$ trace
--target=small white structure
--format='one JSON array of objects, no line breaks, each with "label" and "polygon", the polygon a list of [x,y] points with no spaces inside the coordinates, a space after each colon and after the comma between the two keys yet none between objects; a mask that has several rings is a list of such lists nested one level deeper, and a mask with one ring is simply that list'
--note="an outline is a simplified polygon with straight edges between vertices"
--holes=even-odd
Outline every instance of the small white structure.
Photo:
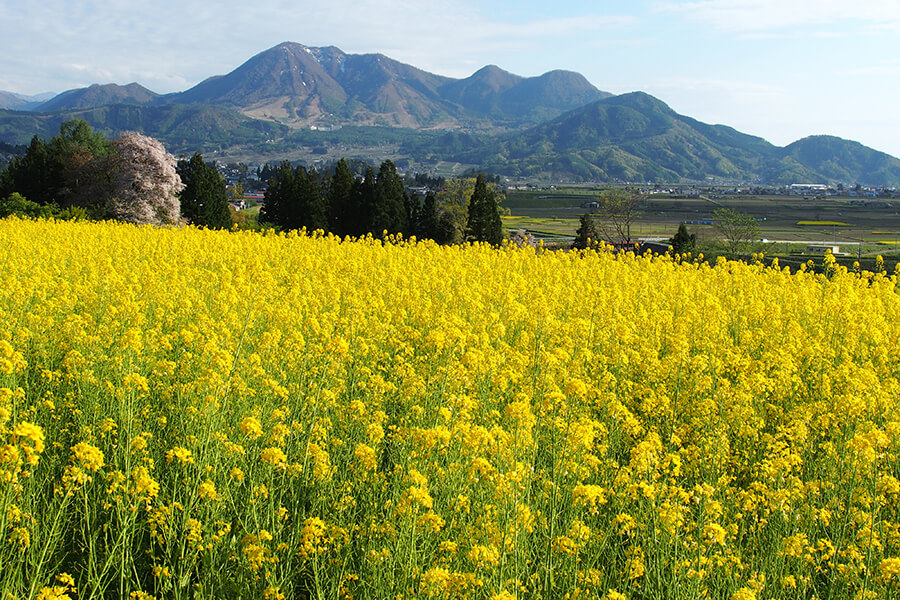
[{"label": "small white structure", "polygon": [[834,255],[840,254],[840,246],[836,245],[818,244],[811,244],[806,246],[806,250],[805,250],[807,254],[824,254],[828,252]]},{"label": "small white structure", "polygon": [[822,184],[814,184],[804,183],[802,184],[792,184],[790,187],[790,194],[793,195],[820,194],[825,194],[828,189],[826,185]]}]

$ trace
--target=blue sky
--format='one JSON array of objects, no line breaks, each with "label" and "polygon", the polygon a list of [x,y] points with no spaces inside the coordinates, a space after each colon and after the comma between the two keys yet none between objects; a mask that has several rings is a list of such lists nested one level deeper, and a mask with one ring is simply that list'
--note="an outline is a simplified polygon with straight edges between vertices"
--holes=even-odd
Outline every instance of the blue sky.
[{"label": "blue sky", "polygon": [[227,73],[250,57],[285,40],[313,46],[334,45],[349,53],[379,52],[421,68],[448,76],[465,77],[489,63],[526,77],[559,68],[580,72],[599,88],[616,94],[639,90],[653,94],[679,112],[708,123],[724,123],[782,146],[812,134],[832,134],[900,156],[900,0],[651,0],[626,2],[423,0],[256,0],[252,2],[177,0],[0,0],[4,53],[0,75],[0,90],[29,94],[70,89],[94,83],[139,83],[159,93],[183,90],[212,75]]}]

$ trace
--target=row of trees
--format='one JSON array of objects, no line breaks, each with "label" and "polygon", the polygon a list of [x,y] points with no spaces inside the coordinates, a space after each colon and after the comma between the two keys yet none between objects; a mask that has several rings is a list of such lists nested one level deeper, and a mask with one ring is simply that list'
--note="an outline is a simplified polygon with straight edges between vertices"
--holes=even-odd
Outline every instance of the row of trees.
[{"label": "row of trees", "polygon": [[368,164],[361,176],[353,175],[346,160],[340,159],[331,172],[320,173],[302,166],[295,167],[286,161],[266,172],[270,177],[258,221],[286,230],[298,229],[321,230],[340,236],[362,236],[370,233],[378,237],[384,233],[432,239],[440,243],[454,243],[466,240],[499,244],[503,237],[497,193],[480,174],[468,189],[469,181],[455,182],[436,193],[430,191],[423,197],[408,193],[404,181],[390,160],[382,162],[377,172]]},{"label": "row of trees", "polygon": [[[130,131],[115,140],[108,140],[82,120],[64,122],[58,135],[47,142],[35,136],[24,155],[13,159],[0,175],[0,216],[11,213],[35,216],[81,217],[153,224],[188,223],[211,228],[230,228],[234,222],[224,181],[214,165],[206,163],[200,154],[176,161],[157,140]],[[263,169],[268,185],[258,222],[285,230],[323,230],[341,236],[396,234],[433,239],[441,244],[477,240],[499,245],[503,238],[497,189],[483,177],[445,181],[442,189],[423,196],[407,193],[406,184],[391,161],[384,161],[376,173],[372,165],[364,165],[363,173],[355,176],[344,158],[329,171],[322,173],[286,162]]]},{"label": "row of trees", "polygon": [[215,167],[204,162],[198,153],[189,160],[176,161],[158,140],[133,132],[125,132],[113,141],[94,131],[86,121],[75,119],[62,124],[59,134],[48,142],[35,136],[22,156],[14,158],[0,174],[0,213],[15,212],[28,215],[114,219],[143,224],[171,224],[185,222],[207,227],[228,228],[232,223],[223,180]]}]

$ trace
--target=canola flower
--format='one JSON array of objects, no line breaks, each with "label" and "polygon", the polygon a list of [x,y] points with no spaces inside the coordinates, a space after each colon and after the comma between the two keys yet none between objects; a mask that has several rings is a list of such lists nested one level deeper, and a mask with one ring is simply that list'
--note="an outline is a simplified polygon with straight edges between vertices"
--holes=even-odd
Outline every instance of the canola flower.
[{"label": "canola flower", "polygon": [[0,598],[294,598],[661,598],[892,598],[900,594],[900,283],[896,274],[847,271],[829,260],[824,275],[725,261],[712,265],[687,259],[595,251],[553,253],[537,248],[442,247],[412,240],[342,240],[316,234],[262,234],[7,219],[0,226]]}]

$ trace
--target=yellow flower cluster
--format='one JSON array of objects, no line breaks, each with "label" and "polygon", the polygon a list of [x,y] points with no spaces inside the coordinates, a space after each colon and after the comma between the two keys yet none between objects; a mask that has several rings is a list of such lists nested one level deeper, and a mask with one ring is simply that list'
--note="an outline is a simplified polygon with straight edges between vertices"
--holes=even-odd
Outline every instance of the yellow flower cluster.
[{"label": "yellow flower cluster", "polygon": [[[599,250],[552,253],[539,248],[444,247],[412,240],[342,240],[318,234],[265,234],[9,219],[0,222],[0,565],[0,587],[8,597],[167,597],[516,598],[834,598],[891,598],[900,592],[900,282],[896,274],[849,272],[833,262],[822,275],[721,260],[718,264]],[[54,563],[74,574],[46,585]]]}]

